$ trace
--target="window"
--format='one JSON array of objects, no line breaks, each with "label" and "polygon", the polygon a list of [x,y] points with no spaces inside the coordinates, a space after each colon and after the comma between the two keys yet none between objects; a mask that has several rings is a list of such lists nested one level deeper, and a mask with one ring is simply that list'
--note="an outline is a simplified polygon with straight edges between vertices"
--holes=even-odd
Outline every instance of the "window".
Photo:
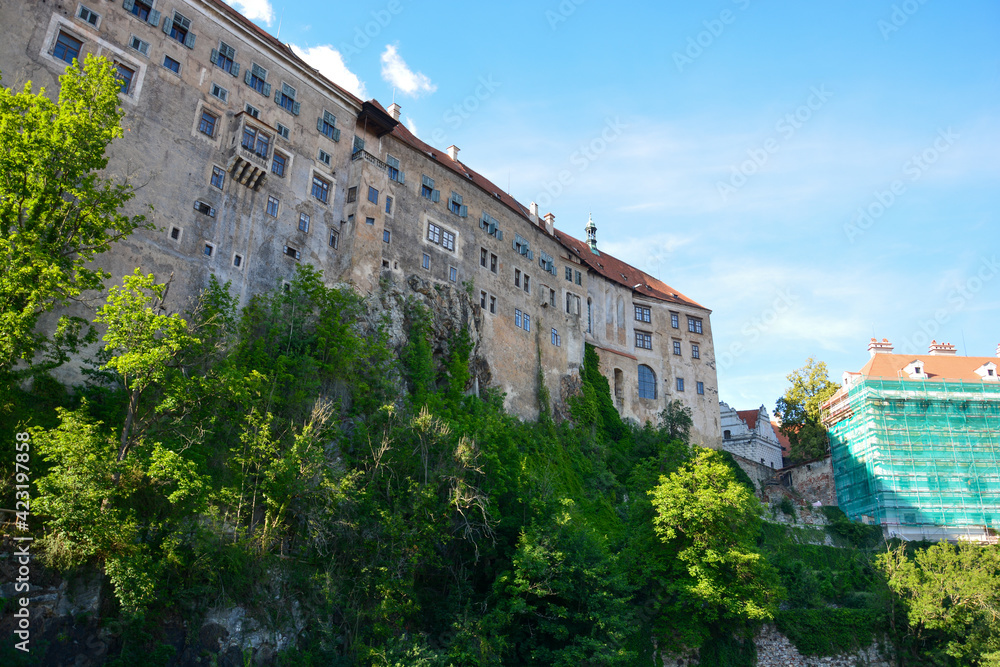
[{"label": "window", "polygon": [[524,313],[523,318],[523,327],[525,331],[529,331],[530,333],[530,316],[526,313]]},{"label": "window", "polygon": [[352,203],[356,201],[357,197],[357,186],[348,188],[346,199],[346,203]]},{"label": "window", "polygon": [[312,194],[315,198],[324,203],[328,203],[330,183],[321,177],[314,175],[312,183]]},{"label": "window", "polygon": [[433,223],[428,223],[428,232],[427,237],[430,242],[439,244],[441,239],[441,228]]},{"label": "window", "polygon": [[214,251],[214,247],[212,244],[206,243],[203,249],[203,254],[208,257],[212,257]]},{"label": "window", "polygon": [[331,248],[336,249],[339,247],[339,234],[334,230],[330,230],[329,245]]},{"label": "window", "polygon": [[279,199],[273,196],[269,196],[267,201],[266,210],[267,215],[274,218],[278,216],[279,203]]},{"label": "window", "polygon": [[491,295],[489,298],[489,312],[492,314],[496,314],[496,297]]},{"label": "window", "polygon": [[191,25],[190,19],[175,11],[171,20],[165,21],[163,25],[163,31],[171,37],[188,48],[193,50],[195,43],[195,35],[190,31]]},{"label": "window", "polygon": [[259,118],[259,109],[249,104],[245,104],[245,112],[254,118]]},{"label": "window", "polygon": [[702,332],[702,320],[699,318],[690,317],[689,315],[688,320],[688,330],[689,332],[701,334]]},{"label": "window", "polygon": [[441,243],[442,247],[451,251],[455,251],[455,246],[456,236],[454,233],[447,231],[442,231],[442,239]]},{"label": "window", "polygon": [[518,234],[515,234],[515,238],[512,243],[513,249],[519,254],[528,258],[529,261],[533,260],[533,255],[528,240]]},{"label": "window", "polygon": [[704,395],[705,391],[704,390],[704,382],[700,381],[699,381],[697,382],[696,383],[696,393],[700,395]]},{"label": "window", "polygon": [[148,56],[150,43],[144,41],[133,35],[131,35],[128,45],[129,47],[143,55]]},{"label": "window", "polygon": [[637,348],[652,350],[652,337],[650,333],[635,331],[635,344]]},{"label": "window", "polygon": [[556,305],[556,290],[549,288],[549,305],[554,308]]},{"label": "window", "polygon": [[482,308],[485,309],[487,304],[487,292],[481,290],[481,297],[480,301],[481,305]]},{"label": "window", "polygon": [[671,322],[671,326],[676,329],[679,328],[679,317],[678,313],[671,312],[670,314]]},{"label": "window", "polygon": [[581,272],[577,270],[575,271],[574,272],[574,281],[576,285],[582,285],[581,278],[582,280]]},{"label": "window", "polygon": [[554,265],[554,258],[543,251],[540,251],[539,265],[544,271],[557,276],[557,272]]},{"label": "window", "polygon": [[561,339],[558,332],[556,328],[551,328],[551,343],[553,346],[560,347],[561,345]]},{"label": "window", "polygon": [[676,388],[678,392],[683,392],[684,390],[684,379],[680,377],[676,379]]},{"label": "window", "polygon": [[498,228],[499,222],[485,211],[483,211],[480,221],[480,228],[486,231],[490,235],[499,240],[503,241],[503,232]]},{"label": "window", "polygon": [[331,156],[323,150],[319,148],[318,157],[318,161],[325,164],[325,165],[330,166],[331,162]]},{"label": "window", "polygon": [[434,202],[438,202],[440,199],[440,194],[439,190],[434,189],[434,180],[429,178],[426,176],[422,176],[422,182],[420,194],[421,196]]},{"label": "window", "polygon": [[218,118],[216,115],[206,110],[203,110],[199,122],[198,131],[210,137],[214,137],[215,129]]},{"label": "window", "polygon": [[430,267],[430,257],[427,253],[423,253],[422,258],[422,268],[427,269],[431,268]]},{"label": "window", "polygon": [[566,297],[566,313],[573,315],[579,315],[581,307],[581,300],[579,296],[567,292]]},{"label": "window", "polygon": [[123,6],[125,10],[131,12],[134,16],[155,26],[159,24],[160,13],[152,10],[152,2],[149,0],[124,0]]},{"label": "window", "polygon": [[384,230],[383,233],[383,239],[384,243],[390,243],[391,235],[390,231],[388,230]]},{"label": "window", "polygon": [[212,186],[222,189],[224,184],[225,177],[225,173],[222,168],[217,166],[213,166],[212,171],[210,182]]},{"label": "window", "polygon": [[480,255],[480,265],[484,268],[488,268],[488,252],[485,248],[481,248]]},{"label": "window", "polygon": [[462,217],[467,217],[467,206],[463,205],[463,200],[462,196],[452,191],[449,201],[449,210],[453,213]]},{"label": "window", "polygon": [[673,340],[673,354],[678,356],[682,356],[682,348],[681,341],[677,340]]},{"label": "window", "polygon": [[518,309],[515,309],[515,327],[520,328],[522,327],[523,318],[522,315],[522,311]]},{"label": "window", "polygon": [[515,268],[514,275],[514,283],[516,287],[520,287],[521,285],[521,272],[520,270]]},{"label": "window", "polygon": [[130,91],[132,82],[135,74],[134,70],[120,63],[116,62],[114,65],[116,71],[116,75],[121,85],[120,89],[120,93],[128,95]]},{"label": "window", "polygon": [[400,164],[399,160],[393,156],[387,154],[386,158],[387,172],[389,179],[401,183],[405,183],[405,174],[399,170]]},{"label": "window", "polygon": [[635,313],[635,317],[636,321],[639,321],[649,323],[651,322],[651,311],[649,307],[634,305]]},{"label": "window", "polygon": [[357,135],[355,135],[353,141],[352,152],[352,156],[360,152],[364,151],[365,147],[365,143],[364,139]]},{"label": "window", "polygon": [[523,277],[523,288],[526,293],[530,294],[530,276],[526,274]]},{"label": "window", "polygon": [[271,86],[266,80],[268,71],[253,62],[251,68],[247,70],[244,76],[244,81],[247,86],[266,97],[270,97]]},{"label": "window", "polygon": [[498,273],[498,258],[496,254],[490,253],[490,271],[494,273],[494,274]]},{"label": "window", "polygon": [[57,58],[71,64],[74,59],[78,59],[82,48],[83,42],[64,32],[60,31],[56,41],[52,55]]},{"label": "window", "polygon": [[212,85],[211,94],[219,99],[225,103],[228,99],[228,90],[222,87],[217,84],[213,83]]},{"label": "window", "polygon": [[294,259],[299,260],[301,256],[300,251],[294,248],[289,246],[284,246],[284,255]]},{"label": "window", "polygon": [[278,122],[276,125],[277,134],[283,138],[287,140],[289,137],[289,128]]},{"label": "window", "polygon": [[238,268],[241,267],[243,259],[241,255],[237,254],[234,254],[233,261],[233,265]]},{"label": "window", "polygon": [[444,248],[451,251],[455,250],[456,235],[452,232],[443,229],[439,226],[433,223],[428,223],[428,229],[427,238],[430,242],[441,245]]},{"label": "window", "polygon": [[81,5],[77,16],[85,22],[97,28],[100,16],[85,6]]},{"label": "window", "polygon": [[592,333],[592,302],[590,298],[588,298],[587,303],[587,330],[586,328],[587,333]]},{"label": "window", "polygon": [[309,230],[310,219],[310,215],[304,213],[300,213],[298,224],[298,230],[307,234]]},{"label": "window", "polygon": [[253,152],[258,156],[266,160],[268,156],[270,141],[269,135],[251,125],[244,125],[242,143],[243,147]]},{"label": "window", "polygon": [[173,227],[171,230],[170,237],[173,240],[179,240],[181,235],[181,229],[177,227]]},{"label": "window", "polygon": [[287,162],[287,157],[283,154],[276,150],[273,155],[273,158],[271,171],[280,178],[284,178],[285,174]]},{"label": "window", "polygon": [[387,195],[385,198],[385,210],[386,214],[391,214],[392,210],[393,198]]},{"label": "window", "polygon": [[175,74],[179,74],[180,70],[180,63],[169,56],[165,54],[163,63],[163,67],[175,73]]},{"label": "window", "polygon": [[201,201],[195,201],[193,208],[200,213],[215,218],[215,209],[205,202]]},{"label": "window", "polygon": [[731,439],[731,431],[726,429],[723,433],[723,436],[726,441],[727,440]]},{"label": "window", "polygon": [[657,387],[655,373],[648,365],[638,365],[638,388],[640,398],[649,399],[657,399]]},{"label": "window", "polygon": [[282,83],[281,90],[275,93],[275,101],[280,107],[296,116],[299,115],[300,107],[300,103],[296,101],[296,90],[286,83]]},{"label": "window", "polygon": [[375,222],[375,219],[371,217],[366,217],[366,225],[368,225],[373,226]]},{"label": "window", "polygon": [[323,116],[318,118],[317,128],[320,133],[334,141],[339,141],[340,135],[340,130],[335,127],[336,120],[334,116],[325,110]]},{"label": "window", "polygon": [[696,359],[701,357],[700,356],[700,349],[698,344],[692,344],[692,352],[691,356]]},{"label": "window", "polygon": [[211,62],[224,71],[234,76],[238,75],[240,67],[239,63],[235,63],[235,57],[236,53],[235,49],[224,42],[220,42],[218,49],[212,49],[210,58]]},{"label": "window", "polygon": [[458,272],[456,267],[449,267],[449,280],[452,282],[457,282],[457,276]]},{"label": "window", "polygon": [[568,281],[572,282],[573,272],[572,274],[573,270],[571,267],[567,266],[566,268],[565,266],[565,279]]},{"label": "window", "polygon": [[377,205],[378,203],[379,193],[377,189],[369,185],[368,196],[368,201]]}]

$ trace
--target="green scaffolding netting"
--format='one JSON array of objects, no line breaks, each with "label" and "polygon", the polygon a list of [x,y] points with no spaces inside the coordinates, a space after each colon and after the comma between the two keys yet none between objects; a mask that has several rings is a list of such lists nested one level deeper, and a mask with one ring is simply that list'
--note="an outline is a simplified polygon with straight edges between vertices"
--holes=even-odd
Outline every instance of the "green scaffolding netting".
[{"label": "green scaffolding netting", "polygon": [[922,534],[980,534],[1000,528],[1000,384],[977,382],[868,378],[859,381],[827,408],[826,421],[829,426],[833,466],[840,508],[853,519],[884,525],[891,533],[894,527],[926,527]]}]

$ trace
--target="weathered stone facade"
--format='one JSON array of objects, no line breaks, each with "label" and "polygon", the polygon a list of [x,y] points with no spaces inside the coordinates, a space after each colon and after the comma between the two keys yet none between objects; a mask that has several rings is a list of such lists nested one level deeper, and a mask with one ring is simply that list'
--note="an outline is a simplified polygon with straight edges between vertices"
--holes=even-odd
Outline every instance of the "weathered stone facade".
[{"label": "weathered stone facade", "polygon": [[596,345],[622,415],[638,421],[654,420],[669,400],[680,400],[692,410],[695,440],[714,446],[720,442],[717,383],[709,310],[648,275],[554,228],[554,215],[539,216],[536,206],[526,207],[459,160],[457,147],[443,151],[425,144],[398,123],[398,109],[358,99],[318,73],[279,42],[219,0],[92,0],[88,2],[11,0],[0,5],[0,18],[9,36],[0,45],[4,86],[21,87],[27,80],[54,92],[68,60],[91,52],[114,59],[124,76],[125,138],[112,144],[108,172],[139,186],[132,212],[149,212],[157,230],[139,232],[99,260],[116,277],[138,268],[163,280],[174,275],[166,307],[185,312],[212,275],[229,282],[242,301],[291,278],[299,262],[319,267],[330,284],[345,280],[367,295],[377,293],[385,276],[398,286],[427,283],[470,291],[480,329],[479,355],[488,362],[490,383],[506,394],[507,408],[529,419],[538,413],[539,369],[558,414],[565,414],[565,398],[575,385],[586,342]]}]

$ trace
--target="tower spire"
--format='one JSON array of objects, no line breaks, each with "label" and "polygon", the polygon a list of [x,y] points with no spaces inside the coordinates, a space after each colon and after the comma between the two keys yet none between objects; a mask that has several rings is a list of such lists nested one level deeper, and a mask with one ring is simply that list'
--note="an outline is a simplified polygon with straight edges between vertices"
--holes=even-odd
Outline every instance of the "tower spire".
[{"label": "tower spire", "polygon": [[594,254],[599,254],[597,247],[597,242],[596,235],[597,227],[593,221],[591,212],[588,217],[588,222],[585,228],[587,239],[587,244]]}]

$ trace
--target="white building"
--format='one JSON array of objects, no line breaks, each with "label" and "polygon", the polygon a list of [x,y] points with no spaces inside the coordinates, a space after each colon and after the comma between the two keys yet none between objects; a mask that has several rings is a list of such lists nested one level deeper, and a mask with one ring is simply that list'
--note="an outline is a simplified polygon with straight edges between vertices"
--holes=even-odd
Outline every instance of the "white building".
[{"label": "white building", "polygon": [[779,438],[764,406],[754,410],[737,411],[724,402],[720,401],[722,440],[722,448],[739,457],[776,469],[783,468],[782,449]]}]

